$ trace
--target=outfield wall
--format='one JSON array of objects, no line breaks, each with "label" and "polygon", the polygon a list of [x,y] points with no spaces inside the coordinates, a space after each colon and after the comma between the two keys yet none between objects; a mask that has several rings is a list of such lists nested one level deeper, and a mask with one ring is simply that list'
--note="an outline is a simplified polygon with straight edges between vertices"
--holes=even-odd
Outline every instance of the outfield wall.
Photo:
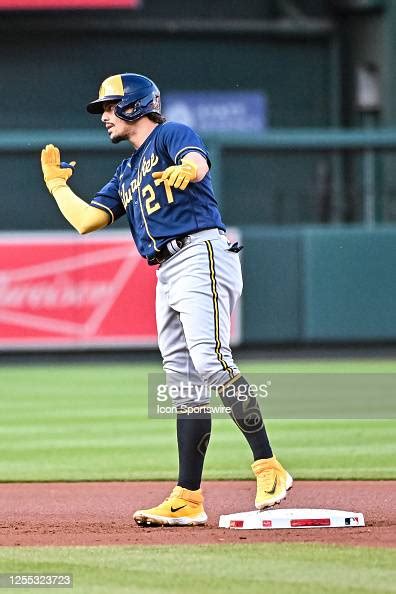
[{"label": "outfield wall", "polygon": [[[396,251],[396,226],[378,226],[371,229],[360,226],[322,226],[296,227],[245,227],[240,230],[244,249],[241,253],[245,284],[243,297],[232,323],[233,343],[247,345],[371,342],[396,340],[396,275],[394,269],[394,255]],[[135,348],[155,348],[157,344],[154,312],[155,270],[148,266],[135,250],[128,233],[109,230],[99,234],[81,237],[72,232],[60,233],[0,234],[0,350],[28,349]]]},{"label": "outfield wall", "polygon": [[396,340],[396,280],[395,265],[396,243],[396,226],[377,226],[371,229],[366,227],[349,225],[336,227],[316,226],[275,228],[257,227],[243,228],[245,284],[242,320],[244,343],[311,343],[390,341]]}]

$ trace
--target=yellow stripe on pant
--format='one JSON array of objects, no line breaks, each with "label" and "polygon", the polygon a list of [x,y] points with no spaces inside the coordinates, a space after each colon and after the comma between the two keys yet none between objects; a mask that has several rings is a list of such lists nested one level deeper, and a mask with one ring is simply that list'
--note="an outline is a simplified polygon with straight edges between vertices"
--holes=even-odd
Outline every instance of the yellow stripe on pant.
[{"label": "yellow stripe on pant", "polygon": [[205,242],[207,249],[209,260],[209,266],[211,282],[212,297],[213,301],[214,313],[215,346],[216,355],[224,370],[228,372],[230,378],[234,378],[234,372],[227,364],[221,352],[221,345],[219,327],[219,311],[217,287],[215,271],[214,255],[211,241],[207,240]]}]

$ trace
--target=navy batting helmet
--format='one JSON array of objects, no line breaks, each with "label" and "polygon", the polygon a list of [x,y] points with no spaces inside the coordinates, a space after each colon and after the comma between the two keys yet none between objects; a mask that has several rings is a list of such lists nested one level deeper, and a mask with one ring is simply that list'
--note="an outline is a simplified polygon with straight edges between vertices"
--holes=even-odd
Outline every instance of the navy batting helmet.
[{"label": "navy batting helmet", "polygon": [[87,112],[94,114],[99,114],[103,112],[103,104],[106,102],[117,101],[115,109],[115,114],[120,118],[129,122],[134,121],[150,113],[154,113],[161,114],[161,110],[160,91],[153,81],[142,75],[131,73],[124,73],[111,76],[104,80],[99,90],[99,95],[98,99],[91,102],[87,105]]}]

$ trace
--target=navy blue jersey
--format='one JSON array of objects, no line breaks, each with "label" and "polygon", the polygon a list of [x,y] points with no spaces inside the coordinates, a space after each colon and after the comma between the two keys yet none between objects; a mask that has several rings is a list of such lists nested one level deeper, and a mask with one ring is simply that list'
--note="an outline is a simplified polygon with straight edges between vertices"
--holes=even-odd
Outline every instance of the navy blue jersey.
[{"label": "navy blue jersey", "polygon": [[170,187],[167,180],[159,183],[151,177],[154,171],[162,171],[172,165],[179,165],[183,157],[190,152],[199,152],[205,157],[210,165],[207,149],[198,135],[190,127],[174,122],[157,125],[142,145],[129,158],[122,161],[111,180],[99,191],[91,202],[92,206],[102,209],[110,214],[112,222],[126,213],[132,234],[138,250],[143,257],[150,258],[154,257],[166,243],[172,239],[202,230],[215,227],[225,230],[214,195],[209,172],[201,182],[191,182],[184,191]]}]

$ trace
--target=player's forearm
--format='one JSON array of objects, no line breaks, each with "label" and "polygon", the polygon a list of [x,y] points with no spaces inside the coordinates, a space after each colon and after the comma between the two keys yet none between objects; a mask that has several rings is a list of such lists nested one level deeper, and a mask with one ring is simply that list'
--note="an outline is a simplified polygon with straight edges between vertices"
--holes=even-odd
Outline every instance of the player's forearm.
[{"label": "player's forearm", "polygon": [[192,162],[197,167],[197,171],[196,176],[193,182],[198,182],[202,180],[209,171],[209,167],[207,161],[203,156],[203,155],[197,152],[190,152],[185,155],[182,160],[182,164],[184,161],[188,162]]},{"label": "player's forearm", "polygon": [[84,234],[106,227],[110,221],[107,213],[97,208],[91,206],[79,197],[65,184],[55,185],[50,190],[54,197],[62,214],[66,219],[80,234]]}]

